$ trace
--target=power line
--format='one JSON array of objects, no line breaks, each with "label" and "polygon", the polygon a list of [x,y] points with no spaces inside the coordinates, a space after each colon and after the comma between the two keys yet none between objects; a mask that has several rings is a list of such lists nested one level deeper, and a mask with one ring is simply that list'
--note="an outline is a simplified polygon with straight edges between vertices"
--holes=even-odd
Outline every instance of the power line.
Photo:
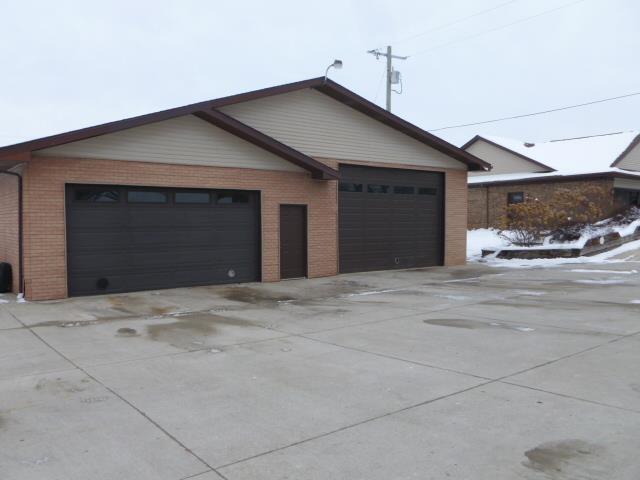
[{"label": "power line", "polygon": [[584,0],[577,0],[548,10],[546,10],[537,14],[522,18],[513,22],[478,33],[464,37],[445,43],[421,50],[408,56],[412,57],[455,44],[459,43],[491,33],[543,16],[577,4],[586,1]]},{"label": "power line", "polygon": [[393,41],[394,44],[409,41],[414,39],[434,32],[439,31],[458,24],[470,19],[486,14],[504,7],[511,4],[515,3],[521,0],[511,0],[487,9],[486,9],[456,20],[452,21],[448,23],[439,25],[426,30],[416,34]]},{"label": "power line", "polygon": [[429,129],[428,131],[432,132],[456,128],[460,128],[465,127],[485,124],[528,117],[551,113],[565,110],[587,106],[630,97],[640,95],[640,92],[637,92],[628,94],[597,100],[584,103],[556,108],[542,111],[519,115],[494,119],[471,123],[455,125],[433,129]]}]

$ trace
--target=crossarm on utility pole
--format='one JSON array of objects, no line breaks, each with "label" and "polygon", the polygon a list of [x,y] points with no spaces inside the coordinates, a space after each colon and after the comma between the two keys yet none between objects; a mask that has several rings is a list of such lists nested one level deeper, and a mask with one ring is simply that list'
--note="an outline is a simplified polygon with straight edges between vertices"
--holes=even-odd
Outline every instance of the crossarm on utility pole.
[{"label": "crossarm on utility pole", "polygon": [[380,56],[386,57],[386,110],[390,112],[391,110],[392,76],[393,68],[392,59],[406,60],[409,57],[405,56],[393,55],[391,46],[387,46],[386,53],[383,53],[378,50],[371,50],[366,53],[374,54],[378,60]]}]

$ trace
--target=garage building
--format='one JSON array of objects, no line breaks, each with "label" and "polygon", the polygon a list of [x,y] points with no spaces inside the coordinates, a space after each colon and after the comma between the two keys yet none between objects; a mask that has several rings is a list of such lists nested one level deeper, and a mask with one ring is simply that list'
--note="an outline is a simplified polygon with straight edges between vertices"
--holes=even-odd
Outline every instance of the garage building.
[{"label": "garage building", "polygon": [[489,164],[388,112],[334,82],[318,78],[181,107],[0,148],[0,260],[13,266],[13,288],[33,300],[189,286],[327,276],[350,272],[463,264],[465,260],[467,211],[467,170],[488,170]]}]

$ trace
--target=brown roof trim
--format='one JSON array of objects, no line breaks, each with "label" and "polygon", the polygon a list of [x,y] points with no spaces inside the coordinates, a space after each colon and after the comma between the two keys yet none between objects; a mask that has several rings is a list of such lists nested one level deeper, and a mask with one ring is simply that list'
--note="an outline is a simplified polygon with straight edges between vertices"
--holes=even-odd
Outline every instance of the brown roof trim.
[{"label": "brown roof trim", "polygon": [[38,150],[98,136],[180,116],[217,108],[228,105],[309,88],[313,88],[361,112],[374,119],[466,164],[470,170],[482,171],[492,169],[490,164],[430,133],[414,125],[387,111],[340,85],[323,77],[310,79],[202,102],[104,124],[25,142],[0,148],[0,157],[21,152]]},{"label": "brown roof trim", "polygon": [[479,140],[481,140],[489,144],[502,150],[512,154],[524,160],[532,163],[547,170],[549,172],[558,171],[551,167],[522,154],[490,140],[480,135],[476,135],[462,146],[460,148],[466,151],[466,149]]},{"label": "brown roof trim", "polygon": [[640,134],[638,134],[630,143],[627,147],[616,159],[610,166],[613,167],[617,167],[619,163],[623,161],[626,156],[640,143]]},{"label": "brown roof trim", "polygon": [[217,110],[209,110],[207,111],[196,111],[193,115],[244,140],[283,158],[296,165],[311,172],[313,178],[329,180],[330,179],[337,179],[339,175],[337,171],[322,163],[276,140],[229,116]]},{"label": "brown roof trim", "polygon": [[[602,172],[598,173],[593,173],[569,175],[553,175],[542,177],[534,177],[521,179],[489,181],[470,184],[468,184],[468,188],[472,188],[503,185],[516,185],[536,183],[549,183],[587,180],[603,178],[628,178],[638,180],[640,181],[640,175],[627,174],[618,172]],[[474,179],[479,177],[470,177]]]}]

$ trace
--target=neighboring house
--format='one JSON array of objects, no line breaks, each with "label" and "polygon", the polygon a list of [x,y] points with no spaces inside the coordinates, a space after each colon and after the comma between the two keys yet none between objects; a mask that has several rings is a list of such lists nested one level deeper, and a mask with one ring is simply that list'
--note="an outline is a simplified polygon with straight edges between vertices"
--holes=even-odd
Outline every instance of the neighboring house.
[{"label": "neighboring house", "polygon": [[213,284],[328,276],[343,272],[465,264],[467,205],[467,171],[488,169],[489,164],[386,111],[332,81],[318,78],[195,104],[0,148],[0,259],[14,265],[14,290],[24,288],[28,299],[55,299],[67,296]]},{"label": "neighboring house", "polygon": [[461,147],[466,151],[490,163],[494,167],[488,172],[471,172],[469,178],[469,228],[499,228],[509,204],[523,202],[527,197],[546,201],[559,189],[573,188],[586,185],[598,185],[610,190],[611,194],[600,207],[608,214],[623,206],[640,205],[640,134],[636,132],[621,132],[612,134],[550,141],[541,143],[528,143],[504,138],[476,136]]}]

